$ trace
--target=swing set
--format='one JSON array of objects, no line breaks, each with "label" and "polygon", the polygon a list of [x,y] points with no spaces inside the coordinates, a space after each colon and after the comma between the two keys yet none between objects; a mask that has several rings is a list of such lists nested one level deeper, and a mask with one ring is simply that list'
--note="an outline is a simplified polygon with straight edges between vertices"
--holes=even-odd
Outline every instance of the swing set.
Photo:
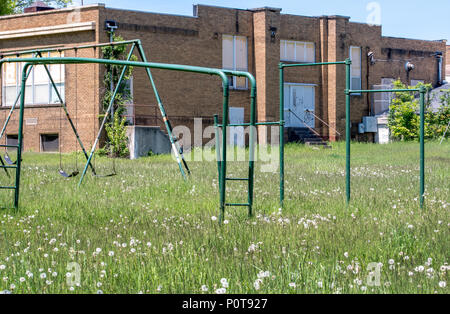
[{"label": "swing set", "polygon": [[[98,176],[92,163],[93,158],[103,130],[111,114],[114,102],[128,67],[144,68],[151,84],[171,142],[173,151],[183,178],[187,180],[185,169],[189,175],[190,171],[177,140],[172,133],[172,127],[168,118],[151,73],[151,68],[172,71],[177,71],[219,76],[222,80],[223,90],[224,122],[228,119],[229,85],[229,76],[247,77],[252,83],[252,104],[253,112],[256,112],[256,81],[252,75],[247,72],[223,70],[219,69],[173,64],[153,63],[148,62],[139,39],[134,41],[119,42],[67,48],[33,50],[38,55],[31,58],[0,58],[0,68],[5,63],[23,63],[20,91],[7,119],[8,122],[16,105],[20,102],[18,145],[0,145],[0,148],[17,148],[17,160],[15,165],[1,165],[0,168],[9,169],[16,169],[15,186],[0,186],[1,189],[15,190],[14,207],[18,210],[19,202],[23,139],[23,126],[25,103],[26,82],[33,67],[43,65],[47,69],[47,65],[86,64],[99,64],[119,66],[123,67],[118,83],[114,91],[90,153],[86,152],[73,122],[48,70],[47,71],[52,85],[56,92],[72,128],[87,160],[79,182],[80,187],[90,167],[94,176]],[[67,57],[53,57],[47,58],[39,57],[39,52],[62,51],[72,49],[85,49],[120,44],[132,44],[127,60],[111,60],[91,58]],[[143,62],[130,61],[136,47]],[[65,177],[74,177],[78,175],[77,170],[69,174],[61,169],[60,174]],[[27,51],[8,55],[26,54],[31,52]],[[226,141],[224,141],[225,151],[226,153]]]}]

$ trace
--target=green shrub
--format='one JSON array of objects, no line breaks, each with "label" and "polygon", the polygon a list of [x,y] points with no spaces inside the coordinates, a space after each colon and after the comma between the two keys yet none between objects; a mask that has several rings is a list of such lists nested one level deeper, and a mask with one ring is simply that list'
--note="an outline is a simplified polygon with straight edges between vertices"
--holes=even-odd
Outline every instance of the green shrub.
[{"label": "green shrub", "polygon": [[[393,139],[405,141],[418,140],[420,137],[420,117],[418,113],[420,109],[419,101],[412,92],[394,92],[395,96],[391,102],[389,116],[389,126]],[[427,97],[425,107],[425,137],[428,139],[435,139],[442,136],[450,120],[450,94],[448,91],[441,99],[442,105],[438,112],[433,112],[429,110],[430,104],[429,97]],[[425,86],[429,92],[432,88],[430,84],[420,84],[415,87],[408,87],[399,80],[394,82],[394,89],[408,89],[419,88]]]}]

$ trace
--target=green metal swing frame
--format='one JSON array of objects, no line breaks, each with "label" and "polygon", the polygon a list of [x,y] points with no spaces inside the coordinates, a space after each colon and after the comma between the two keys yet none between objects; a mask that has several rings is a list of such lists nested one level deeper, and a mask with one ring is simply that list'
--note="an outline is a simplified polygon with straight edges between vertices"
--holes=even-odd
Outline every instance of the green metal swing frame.
[{"label": "green metal swing frame", "polygon": [[[22,72],[22,80],[20,92],[20,104],[18,145],[0,145],[0,147],[13,147],[18,149],[18,157],[17,165],[13,167],[5,166],[7,168],[12,168],[16,169],[16,178],[14,187],[0,187],[0,189],[15,189],[14,206],[17,210],[19,206],[20,184],[20,179],[22,159],[23,135],[23,125],[25,105],[25,88],[29,70],[33,66],[38,65],[61,64],[104,64],[124,66],[118,85],[119,86],[127,67],[134,67],[145,68],[148,76],[157,96],[157,100],[161,110],[166,125],[171,132],[171,127],[155,85],[150,70],[151,68],[165,70],[187,72],[219,76],[222,80],[223,88],[224,124],[228,118],[229,86],[229,81],[228,76],[232,76],[247,77],[253,82],[252,95],[253,108],[256,108],[256,82],[253,76],[247,72],[222,70],[218,69],[192,66],[172,64],[157,63],[130,61],[110,60],[91,58],[5,58],[0,60],[0,66],[4,63],[25,63]],[[88,169],[95,151],[96,143],[87,158],[87,162],[78,186],[81,185]],[[101,127],[104,127],[106,120],[110,113],[114,97],[113,97]],[[133,44],[139,42],[138,49],[140,49],[143,60],[146,60],[140,41],[132,41]],[[181,158],[176,158],[180,167],[180,171],[184,174],[181,164]],[[114,94],[114,96],[117,92],[117,87]],[[226,151],[226,141],[225,144],[225,153]],[[83,46],[87,48],[91,46]]]}]

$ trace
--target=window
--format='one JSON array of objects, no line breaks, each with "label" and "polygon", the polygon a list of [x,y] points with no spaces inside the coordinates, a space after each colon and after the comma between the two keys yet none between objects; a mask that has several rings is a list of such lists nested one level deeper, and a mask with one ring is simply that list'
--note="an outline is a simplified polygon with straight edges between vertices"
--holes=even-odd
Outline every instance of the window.
[{"label": "window", "polygon": [[[248,71],[248,57],[247,38],[242,36],[223,35],[223,52],[222,56],[223,64],[223,69],[229,70],[240,71]],[[230,77],[230,88],[237,89],[247,89],[248,87],[247,79],[243,77]]]},{"label": "window", "polygon": [[311,63],[315,62],[315,44],[312,42],[305,42],[293,41],[281,40],[280,45],[280,58],[282,61],[305,62]]},{"label": "window", "polygon": [[41,134],[41,151],[44,152],[58,152],[59,150],[59,135],[57,134]]},{"label": "window", "polygon": [[[8,134],[6,136],[6,145],[18,146],[18,135],[14,135]],[[15,148],[7,148],[7,151],[10,152],[15,152],[18,150]]]},{"label": "window", "polygon": [[351,69],[351,89],[354,90],[360,90],[362,85],[361,82],[362,69],[361,64],[361,48],[359,47],[351,46],[350,49],[350,58],[352,62]]},{"label": "window", "polygon": [[[60,103],[59,99],[56,92],[53,88],[47,73],[43,65],[38,65],[33,68],[27,80],[25,95],[26,96],[25,103],[27,105],[43,105],[47,104]],[[3,106],[13,106],[21,87],[21,79],[23,64],[21,63],[8,63],[3,65],[2,82],[2,102]],[[65,69],[64,65],[47,65],[49,70],[61,96],[64,102],[65,96]],[[64,55],[57,53],[50,53],[46,54],[43,54],[43,57],[59,57]],[[23,55],[22,58],[32,57],[32,55]]]}]

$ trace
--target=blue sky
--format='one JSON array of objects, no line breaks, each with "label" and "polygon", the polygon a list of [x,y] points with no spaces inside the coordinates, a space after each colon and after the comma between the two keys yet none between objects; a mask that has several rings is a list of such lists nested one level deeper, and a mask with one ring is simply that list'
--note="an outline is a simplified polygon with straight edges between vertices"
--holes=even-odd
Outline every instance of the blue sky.
[{"label": "blue sky", "polygon": [[[342,1],[332,0],[318,0],[314,1],[306,0],[225,0],[220,1],[208,0],[149,0],[84,0],[84,4],[99,3],[105,3],[107,7],[122,8],[155,12],[188,15],[192,15],[192,4],[205,4],[246,9],[266,6],[282,8],[284,13],[315,16],[324,15],[341,15],[350,16],[352,21],[359,22],[365,22],[376,13],[377,5],[371,7],[369,11],[367,5],[375,2],[380,9],[380,20],[383,27],[383,35],[388,36],[404,37],[430,40],[445,39],[450,39],[450,1],[446,0],[439,1],[407,0],[346,0]],[[75,3],[81,3],[81,0],[74,0]]]}]

